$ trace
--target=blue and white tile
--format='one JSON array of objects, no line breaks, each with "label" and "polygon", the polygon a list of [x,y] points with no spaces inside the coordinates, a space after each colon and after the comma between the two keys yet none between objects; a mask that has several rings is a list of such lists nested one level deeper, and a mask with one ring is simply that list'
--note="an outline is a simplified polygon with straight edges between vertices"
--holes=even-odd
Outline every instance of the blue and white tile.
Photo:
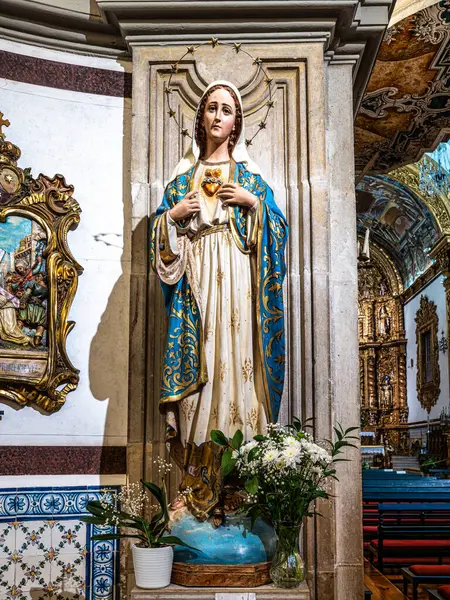
[{"label": "blue and white tile", "polygon": [[56,522],[56,523],[52,530],[52,545],[60,554],[67,553],[72,554],[77,552],[86,547],[86,524],[77,520],[62,520]]},{"label": "blue and white tile", "polygon": [[6,589],[11,586],[15,584],[15,572],[16,568],[14,564],[9,560],[4,558],[0,558],[0,595],[6,593]]},{"label": "blue and white tile", "polygon": [[20,566],[16,568],[16,583],[22,590],[27,591],[41,588],[51,580],[51,564],[41,555],[27,555],[24,559]]},{"label": "blue and white tile", "polygon": [[92,541],[91,536],[105,530],[79,522],[79,517],[87,513],[86,506],[88,500],[97,500],[101,494],[100,488],[75,487],[69,488],[51,488],[5,489],[0,492],[0,600],[56,599],[58,593],[67,593],[72,598],[91,600],[118,600],[117,583],[118,578],[117,541]]},{"label": "blue and white tile", "polygon": [[29,554],[39,554],[43,555],[48,549],[51,543],[51,537],[50,528],[42,521],[24,521],[18,527],[16,531],[16,549],[20,551],[25,556]]},{"label": "blue and white tile", "polygon": [[0,522],[0,558],[3,553],[16,548],[16,533],[17,527],[13,523],[9,522]]}]

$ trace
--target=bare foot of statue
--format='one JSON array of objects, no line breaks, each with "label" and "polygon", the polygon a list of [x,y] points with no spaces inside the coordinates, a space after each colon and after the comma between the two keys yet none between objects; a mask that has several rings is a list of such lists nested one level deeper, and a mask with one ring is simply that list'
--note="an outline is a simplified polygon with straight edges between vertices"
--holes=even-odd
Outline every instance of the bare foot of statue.
[{"label": "bare foot of statue", "polygon": [[179,494],[169,505],[169,511],[175,511],[185,507],[186,505],[186,500],[184,496],[180,495]]},{"label": "bare foot of statue", "polygon": [[222,507],[216,507],[213,511],[212,516],[213,524],[216,528],[220,527],[223,523],[225,517],[224,510]]},{"label": "bare foot of statue", "polygon": [[238,490],[232,488],[230,489],[225,489],[224,498],[224,507],[225,513],[233,513],[245,502],[245,498],[242,492]]}]

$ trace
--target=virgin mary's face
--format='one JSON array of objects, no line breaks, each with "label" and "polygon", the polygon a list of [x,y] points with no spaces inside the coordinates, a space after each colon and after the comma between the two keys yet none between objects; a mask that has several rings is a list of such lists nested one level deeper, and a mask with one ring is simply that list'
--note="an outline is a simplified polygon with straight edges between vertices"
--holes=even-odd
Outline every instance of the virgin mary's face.
[{"label": "virgin mary's face", "polygon": [[220,144],[228,139],[233,129],[236,116],[236,108],[233,98],[227,90],[221,88],[213,92],[209,97],[206,104],[204,116],[204,124],[207,139]]}]

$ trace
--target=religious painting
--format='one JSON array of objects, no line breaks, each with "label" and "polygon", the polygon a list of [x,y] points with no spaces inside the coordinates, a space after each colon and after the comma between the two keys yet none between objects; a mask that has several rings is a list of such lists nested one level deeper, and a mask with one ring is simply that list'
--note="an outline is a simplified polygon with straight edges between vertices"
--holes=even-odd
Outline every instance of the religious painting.
[{"label": "religious painting", "polygon": [[[68,321],[68,313],[76,290],[78,274],[83,271],[72,257],[67,245],[67,232],[79,222],[80,205],[72,198],[73,186],[68,186],[60,174],[51,179],[41,174],[35,181],[29,171],[16,166],[21,150],[6,140],[0,126],[0,398],[11,400],[21,405],[35,403],[45,411],[54,412],[64,404],[68,392],[76,388],[78,373],[69,360],[65,349],[66,337],[75,324]],[[2,120],[0,112],[1,125],[9,124]]]},{"label": "religious painting", "polygon": [[0,357],[3,350],[12,351],[16,354],[20,351],[36,351],[40,353],[46,352],[47,344],[47,317],[48,283],[44,253],[46,246],[46,234],[39,224],[31,219],[10,215],[0,227]]}]

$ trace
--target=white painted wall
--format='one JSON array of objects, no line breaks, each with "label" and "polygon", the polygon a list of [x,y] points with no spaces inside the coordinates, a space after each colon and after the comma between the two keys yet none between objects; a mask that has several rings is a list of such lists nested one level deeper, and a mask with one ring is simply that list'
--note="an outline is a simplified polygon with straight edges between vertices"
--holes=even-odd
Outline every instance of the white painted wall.
[{"label": "white painted wall", "polygon": [[[127,139],[131,105],[131,100],[61,90],[0,79],[0,109],[12,124],[6,131],[7,138],[21,148],[22,154],[19,164],[22,168],[31,167],[33,176],[63,174],[67,183],[75,185],[74,196],[82,207],[81,223],[76,231],[69,233],[69,244],[73,254],[85,270],[79,279],[79,289],[69,317],[77,323],[68,340],[68,353],[73,363],[80,371],[80,382],[77,390],[68,395],[66,403],[58,413],[51,415],[42,414],[33,407],[18,408],[13,404],[1,405],[6,414],[0,424],[0,445],[127,445],[129,272],[129,248],[123,249],[124,232],[129,230],[130,220],[125,213],[125,206],[130,197],[127,187],[129,162],[123,148],[128,146]],[[0,49],[56,60],[119,70],[123,69],[116,61],[78,56],[71,61],[71,55],[0,40]]]},{"label": "white painted wall", "polygon": [[[427,419],[427,412],[420,405],[417,398],[416,378],[417,374],[417,353],[415,316],[420,306],[420,297],[425,295],[436,304],[439,321],[438,330],[440,340],[442,330],[447,337],[447,331],[445,297],[445,291],[442,282],[443,278],[440,276],[428,285],[424,290],[405,305],[404,312],[407,343],[407,397],[409,412],[408,422],[422,421]],[[439,352],[440,376],[440,386],[441,390],[437,404],[431,409],[430,419],[439,418],[442,408],[449,404],[449,380],[448,355]],[[414,362],[411,368],[411,358]]]}]

